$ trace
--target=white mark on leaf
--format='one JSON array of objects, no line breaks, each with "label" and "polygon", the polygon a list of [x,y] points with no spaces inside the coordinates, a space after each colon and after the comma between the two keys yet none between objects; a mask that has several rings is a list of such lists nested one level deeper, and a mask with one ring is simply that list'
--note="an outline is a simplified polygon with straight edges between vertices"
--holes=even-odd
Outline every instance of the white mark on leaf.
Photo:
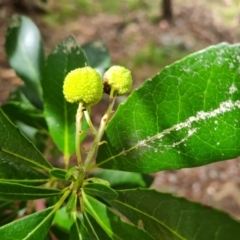
[{"label": "white mark on leaf", "polygon": [[238,91],[238,88],[233,84],[232,84],[229,89],[229,94],[232,94]]}]

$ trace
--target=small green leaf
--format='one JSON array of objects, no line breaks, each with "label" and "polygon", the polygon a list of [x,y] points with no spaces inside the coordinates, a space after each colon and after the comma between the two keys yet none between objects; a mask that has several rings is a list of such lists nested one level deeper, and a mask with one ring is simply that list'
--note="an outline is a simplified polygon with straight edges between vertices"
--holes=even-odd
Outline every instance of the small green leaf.
[{"label": "small green leaf", "polygon": [[10,65],[16,72],[19,77],[24,81],[25,85],[22,90],[28,99],[36,106],[40,108],[42,107],[41,96],[42,95],[40,81],[42,77],[41,74],[44,63],[44,50],[41,35],[36,25],[29,18],[24,16],[14,15],[11,20],[7,31],[6,42],[5,46],[8,58]]},{"label": "small green leaf", "polygon": [[14,221],[8,224],[1,227],[0,228],[0,233],[1,239],[8,240],[40,240],[45,239],[46,236],[50,227],[54,214],[53,207],[51,207],[39,212],[37,212],[28,216]]},{"label": "small green leaf", "polygon": [[96,196],[102,198],[104,200],[108,201],[112,201],[117,198],[118,195],[116,191],[115,191],[109,187],[105,185],[96,183],[90,183],[85,185],[84,185],[83,189],[84,191],[87,195]]},{"label": "small green leaf", "polygon": [[15,200],[22,200],[37,199],[50,197],[58,195],[62,192],[58,191],[60,190],[43,188],[31,186],[15,183],[3,181],[0,181],[0,200],[12,201]]},{"label": "small green leaf", "polygon": [[117,190],[124,189],[128,188],[126,189],[141,187],[149,187],[152,183],[154,179],[153,177],[148,174],[143,174],[131,172],[127,172],[112,170],[102,170],[102,171],[95,173],[94,174],[95,177],[104,179],[108,181],[113,189],[119,189]]},{"label": "small green leaf", "polygon": [[231,45],[223,43],[191,55],[167,67],[160,73],[145,82],[142,87],[134,91],[124,104],[120,105],[114,116],[108,125],[103,140],[108,143],[100,146],[97,158],[97,167],[127,171],[146,173],[164,170],[198,166],[222,160],[234,158],[240,155],[240,73],[239,68],[240,44]]},{"label": "small green leaf", "polygon": [[122,240],[126,239],[137,240],[142,240],[140,239],[147,240],[153,240],[153,238],[149,236],[146,232],[136,226],[132,225],[121,220],[121,218],[110,210],[107,206],[91,197],[84,194],[83,193],[84,208],[96,221],[108,235],[111,239]]},{"label": "small green leaf", "polygon": [[66,173],[68,173],[64,170],[59,168],[55,168],[51,170],[49,171],[51,172],[49,172],[51,176],[52,176],[59,179],[64,179],[65,181]]},{"label": "small green leaf", "polygon": [[0,170],[0,179],[45,179],[49,177],[48,175],[42,172],[42,170],[49,170],[53,167],[46,161],[42,155],[30,141],[21,133],[17,127],[12,124],[0,108]]},{"label": "small green leaf", "polygon": [[[64,99],[63,90],[63,83],[66,75],[70,71],[80,67],[84,67],[87,62],[85,55],[81,48],[79,47],[74,38],[70,36],[56,47],[53,51],[48,57],[46,66],[44,71],[44,75],[42,83],[44,99],[44,111],[49,130],[52,136],[54,141],[58,147],[64,154],[68,159],[75,150],[75,117],[77,110],[77,104],[73,104],[69,103]],[[87,124],[84,120],[83,129],[87,129]],[[82,134],[82,138],[85,138],[84,134]]]},{"label": "small green leaf", "polygon": [[133,190],[126,190],[118,191],[119,195],[118,199],[117,199],[110,204],[128,218],[132,222],[147,231],[154,239],[183,240],[191,239],[198,240],[212,239],[217,240],[226,240],[224,239],[238,240],[240,235],[240,222],[234,220],[227,214],[193,202],[187,201],[186,199],[172,196],[171,194],[161,193],[154,190],[144,189],[135,189]]},{"label": "small green leaf", "polygon": [[73,192],[70,197],[67,203],[66,207],[66,211],[67,213],[71,213],[76,207],[77,199],[77,194]]},{"label": "small green leaf", "polygon": [[77,177],[77,176],[79,172],[79,168],[76,166],[71,167],[73,168],[68,169],[67,173],[66,171],[65,179],[68,180],[72,178],[73,176],[73,178]]},{"label": "small green leaf", "polygon": [[101,76],[102,76],[107,68],[109,68],[111,60],[110,56],[109,51],[106,44],[101,40],[97,40],[90,42],[82,46],[82,48],[84,51],[86,55],[89,62],[89,65],[97,70]]}]

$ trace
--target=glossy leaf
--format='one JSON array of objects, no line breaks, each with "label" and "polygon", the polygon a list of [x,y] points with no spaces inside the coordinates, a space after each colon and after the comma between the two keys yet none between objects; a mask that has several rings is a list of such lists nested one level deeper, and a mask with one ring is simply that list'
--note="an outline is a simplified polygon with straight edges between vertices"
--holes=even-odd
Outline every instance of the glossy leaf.
[{"label": "glossy leaf", "polygon": [[12,124],[6,116],[0,108],[0,110],[0,165],[0,179],[36,179],[45,179],[49,177],[47,174],[42,172],[42,170],[49,170],[53,167],[46,161],[42,155],[30,141],[21,133],[17,127]]},{"label": "glossy leaf", "polygon": [[[63,84],[66,74],[72,70],[80,67],[84,67],[87,62],[87,60],[84,53],[81,49],[77,44],[74,38],[70,36],[56,47],[53,51],[49,56],[47,62],[44,73],[44,77],[42,83],[44,99],[44,111],[49,130],[51,134],[54,141],[58,147],[64,154],[67,159],[75,150],[75,118],[77,110],[78,104],[71,104],[65,101],[63,94]],[[82,129],[88,128],[86,122]]]},{"label": "glossy leaf", "polygon": [[118,239],[118,240],[122,239],[141,240],[141,239],[146,240],[154,239],[147,234],[147,233],[136,226],[130,224],[121,220],[121,218],[110,210],[107,206],[93,198],[84,194],[83,198],[84,206],[84,210],[86,210],[96,221],[108,235],[111,239]]},{"label": "glossy leaf", "polygon": [[29,103],[16,101],[10,101],[8,102],[2,106],[2,109],[9,118],[14,122],[19,121],[29,126],[39,129],[47,129],[47,127],[42,111],[39,110],[34,107]]},{"label": "glossy leaf", "polygon": [[0,233],[1,239],[8,240],[36,240],[36,239],[40,240],[45,239],[46,236],[50,227],[54,214],[53,207],[51,207],[39,212],[37,212],[28,216],[14,221],[8,224],[1,227],[0,228]]},{"label": "glossy leaf", "polygon": [[82,46],[82,48],[84,51],[88,59],[89,63],[89,65],[97,70],[101,76],[102,76],[107,68],[109,68],[111,59],[110,56],[109,51],[106,45],[103,41],[99,39],[88,43]]},{"label": "glossy leaf", "polygon": [[89,195],[99,197],[103,199],[104,200],[108,201],[112,201],[117,198],[118,195],[116,191],[115,191],[109,187],[105,185],[96,183],[90,183],[85,185],[84,185],[83,189],[86,194]]},{"label": "glossy leaf", "polygon": [[7,200],[5,201],[21,200],[38,199],[45,198],[55,196],[60,194],[60,191],[55,189],[50,189],[37,187],[14,183],[4,181],[0,181],[0,200]]},{"label": "glossy leaf", "polygon": [[152,183],[154,179],[153,177],[147,174],[143,174],[131,172],[127,172],[112,170],[102,170],[102,171],[95,173],[94,176],[100,178],[107,180],[110,184],[111,188],[116,189],[127,189],[141,187],[149,187]]},{"label": "glossy leaf", "polygon": [[187,57],[167,67],[160,73],[145,82],[142,87],[134,91],[124,104],[120,106],[112,119],[109,123],[103,138],[107,143],[100,146],[97,162],[97,166],[105,168],[136,172],[146,173],[169,169],[177,169],[187,167],[193,167],[240,156],[240,72],[239,68],[240,54],[240,45],[230,45],[225,43],[211,47]]},{"label": "glossy leaf", "polygon": [[42,97],[40,81],[42,77],[41,73],[43,68],[44,62],[44,50],[41,35],[36,25],[29,18],[24,16],[14,15],[11,20],[7,31],[6,42],[5,46],[8,58],[10,65],[16,72],[19,77],[24,81],[25,85],[22,90],[28,99],[36,106],[40,108],[42,107],[41,97]]},{"label": "glossy leaf", "polygon": [[229,239],[234,240],[239,239],[240,233],[240,222],[234,220],[227,214],[193,202],[187,201],[186,199],[172,196],[171,194],[161,193],[154,190],[142,189],[136,189],[134,190],[126,190],[118,191],[119,195],[118,199],[111,203],[112,205],[132,222],[145,230],[156,240],[161,239],[175,240],[179,239],[210,240],[208,239],[221,240]]}]

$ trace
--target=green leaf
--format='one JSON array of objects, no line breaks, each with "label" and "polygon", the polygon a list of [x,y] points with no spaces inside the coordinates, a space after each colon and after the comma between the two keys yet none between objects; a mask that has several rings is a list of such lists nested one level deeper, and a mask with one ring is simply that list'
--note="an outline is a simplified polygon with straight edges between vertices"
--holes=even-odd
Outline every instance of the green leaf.
[{"label": "green leaf", "polygon": [[46,161],[42,155],[30,141],[21,133],[17,127],[12,124],[0,108],[0,170],[0,179],[45,179],[49,177],[48,175],[42,172],[42,170],[49,170],[53,167]]},{"label": "green leaf", "polygon": [[144,231],[135,226],[121,220],[121,218],[110,210],[107,206],[91,197],[84,194],[83,196],[84,208],[97,222],[108,235],[111,239],[115,239],[118,240],[122,239],[141,240],[139,239],[147,240],[154,239],[151,237]]},{"label": "green leaf", "polygon": [[[84,235],[88,237],[89,235],[88,236],[88,231],[83,228],[81,230],[81,223],[79,219],[80,218],[76,218],[76,219],[73,223],[70,229],[70,239],[68,240],[81,240],[85,239],[81,236]],[[86,237],[85,238],[86,240]]]},{"label": "green leaf", "polygon": [[171,194],[161,193],[154,190],[142,189],[137,189],[133,190],[126,190],[118,191],[119,195],[118,199],[111,203],[113,207],[114,207],[128,218],[132,222],[147,231],[154,239],[183,240],[191,239],[198,240],[207,240],[211,239],[218,240],[223,240],[228,239],[235,240],[239,239],[240,233],[240,223],[233,219],[227,214],[193,202],[187,201],[186,199],[172,196]]},{"label": "green leaf", "polygon": [[66,212],[66,207],[64,207],[60,208],[56,213],[55,216],[54,221],[53,221],[56,226],[61,229],[65,231],[65,232],[69,232],[71,225],[70,219],[70,215]]},{"label": "green leaf", "polygon": [[50,197],[58,195],[62,192],[58,191],[60,190],[43,188],[31,186],[15,183],[3,181],[0,181],[0,200],[12,201],[15,200],[22,200],[37,199]]},{"label": "green leaf", "polygon": [[24,16],[14,15],[11,20],[7,31],[6,42],[5,46],[10,66],[14,69],[19,77],[24,81],[25,85],[22,90],[28,99],[36,106],[40,108],[42,107],[41,96],[42,95],[40,81],[42,77],[41,73],[44,63],[44,50],[41,35],[37,27],[29,18]]},{"label": "green leaf", "polygon": [[52,176],[59,179],[64,179],[65,181],[66,171],[64,170],[59,168],[55,168],[53,169],[49,172],[51,176]]},{"label": "green leaf", "polygon": [[169,169],[177,169],[187,167],[193,167],[240,156],[240,71],[239,67],[240,55],[240,45],[230,45],[225,43],[211,47],[187,57],[166,68],[160,73],[145,82],[142,87],[134,91],[125,103],[120,106],[112,119],[109,123],[103,138],[107,143],[100,146],[99,153],[97,157],[97,166],[105,168],[136,172],[146,173]]},{"label": "green leaf", "polygon": [[107,180],[110,184],[110,186],[114,189],[126,189],[141,187],[149,187],[152,183],[154,179],[153,177],[147,174],[142,174],[130,172],[126,172],[113,170],[102,170],[102,171],[95,173],[94,172],[94,177],[101,178]]},{"label": "green leaf", "polygon": [[104,200],[108,201],[112,201],[117,198],[118,195],[116,191],[115,191],[109,187],[105,185],[96,183],[90,183],[85,185],[84,185],[83,189],[84,191],[87,195],[96,196],[102,198]]},{"label": "green leaf", "polygon": [[73,234],[72,238],[69,239],[71,240],[79,239],[84,240],[90,240],[88,239],[95,240],[110,240],[113,238],[110,238],[98,224],[92,216],[86,212],[83,212],[83,213],[82,217],[80,214],[80,221],[79,223],[79,218],[71,230],[71,234]]},{"label": "green leaf", "polygon": [[16,183],[26,185],[37,186],[45,184],[48,180],[49,179],[0,179],[1,182],[14,183]]},{"label": "green leaf", "polygon": [[89,62],[89,65],[97,70],[101,76],[102,76],[107,68],[109,68],[111,60],[110,56],[109,51],[106,44],[101,40],[97,40],[90,42],[82,46],[82,48],[84,51],[86,55]]},{"label": "green leaf", "polygon": [[66,212],[69,213],[70,213],[76,209],[77,198],[77,194],[74,192],[72,192],[71,196],[70,196],[66,205]]},{"label": "green leaf", "polygon": [[1,227],[0,228],[0,233],[1,239],[8,240],[40,240],[45,239],[46,236],[50,227],[54,214],[53,207],[51,207],[39,212],[37,212],[28,216],[12,222],[8,224]]},{"label": "green leaf", "polygon": [[25,124],[32,127],[39,129],[47,129],[47,127],[42,111],[39,110],[34,107],[29,103],[16,101],[10,101],[1,107],[2,109],[5,113],[13,122],[20,121]]},{"label": "green leaf", "polygon": [[[87,62],[84,52],[82,50],[77,44],[74,38],[70,36],[56,47],[53,51],[48,57],[47,62],[44,73],[44,77],[42,83],[44,98],[44,111],[46,119],[49,129],[54,141],[58,147],[64,154],[67,159],[75,150],[75,117],[77,110],[77,104],[73,104],[66,102],[63,93],[63,84],[66,74],[72,70],[80,67],[84,67]],[[88,128],[87,127],[86,121],[82,128],[84,129]]]}]

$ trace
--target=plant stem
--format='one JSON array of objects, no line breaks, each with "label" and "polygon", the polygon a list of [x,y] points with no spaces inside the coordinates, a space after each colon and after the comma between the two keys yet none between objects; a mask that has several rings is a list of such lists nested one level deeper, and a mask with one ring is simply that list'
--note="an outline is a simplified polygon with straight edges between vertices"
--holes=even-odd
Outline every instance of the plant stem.
[{"label": "plant stem", "polygon": [[56,203],[54,208],[53,211],[56,212],[61,206],[70,193],[72,191],[68,190],[62,195],[62,196],[58,202]]},{"label": "plant stem", "polygon": [[89,115],[89,108],[87,108],[85,112],[84,110],[84,115],[90,129],[90,130],[94,136],[98,133],[97,132],[94,126],[93,125]]},{"label": "plant stem", "polygon": [[81,147],[80,136],[82,133],[82,120],[83,114],[82,112],[83,104],[84,103],[80,102],[77,110],[76,117],[76,129],[75,140],[75,144],[77,160],[80,170],[84,169],[83,168],[83,165],[81,155]]},{"label": "plant stem", "polygon": [[86,158],[84,165],[85,170],[87,169],[93,158],[96,153],[97,153],[99,145],[107,124],[109,119],[112,112],[113,107],[116,99],[116,96],[113,96],[113,91],[111,91],[109,101],[109,106],[106,112],[102,118],[100,124],[100,126],[96,135],[95,134],[95,138]]}]

